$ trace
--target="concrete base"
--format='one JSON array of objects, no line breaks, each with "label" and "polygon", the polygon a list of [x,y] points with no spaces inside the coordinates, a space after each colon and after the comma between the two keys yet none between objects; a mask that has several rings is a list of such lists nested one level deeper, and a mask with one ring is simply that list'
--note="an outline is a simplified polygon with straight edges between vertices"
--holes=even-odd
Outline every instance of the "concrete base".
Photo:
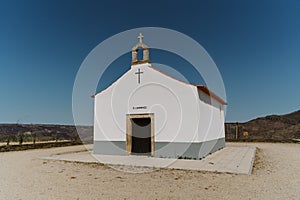
[{"label": "concrete base", "polygon": [[92,155],[91,151],[87,151],[83,152],[55,155],[43,159],[59,160],[79,162],[92,163],[101,163],[109,165],[119,165],[141,167],[165,168],[174,169],[205,171],[221,172],[243,174],[251,174],[254,160],[255,156],[255,152],[256,148],[251,146],[226,146],[225,148],[218,151],[208,156],[201,160],[172,159],[151,157],[141,156],[127,156],[105,155]]},{"label": "concrete base", "polygon": [[[181,158],[200,159],[225,147],[225,138],[219,138],[219,139],[198,143],[171,142],[155,142],[154,147],[154,157],[163,158]],[[126,141],[94,141],[94,154],[109,155],[127,155],[126,148]]]}]

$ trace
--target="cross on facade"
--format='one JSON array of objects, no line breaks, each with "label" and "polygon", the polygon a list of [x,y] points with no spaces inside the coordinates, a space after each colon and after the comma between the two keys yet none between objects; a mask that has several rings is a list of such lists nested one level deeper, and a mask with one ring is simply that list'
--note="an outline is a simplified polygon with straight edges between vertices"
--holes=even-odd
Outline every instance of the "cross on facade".
[{"label": "cross on facade", "polygon": [[141,32],[138,37],[139,41],[139,43],[142,43],[142,40],[144,36],[143,36]]},{"label": "cross on facade", "polygon": [[140,75],[144,73],[140,71],[140,69],[139,67],[138,72],[134,73],[138,75],[138,84],[140,84]]}]

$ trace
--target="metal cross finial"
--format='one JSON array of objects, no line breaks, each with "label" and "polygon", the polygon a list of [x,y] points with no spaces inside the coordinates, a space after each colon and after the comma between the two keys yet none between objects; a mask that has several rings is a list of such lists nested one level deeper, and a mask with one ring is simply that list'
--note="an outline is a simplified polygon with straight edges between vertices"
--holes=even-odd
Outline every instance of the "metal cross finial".
[{"label": "metal cross finial", "polygon": [[142,43],[142,40],[144,36],[143,36],[141,32],[138,37],[139,41],[139,43]]},{"label": "metal cross finial", "polygon": [[141,74],[143,74],[142,70],[141,72],[140,69],[139,67],[138,72],[134,73],[138,75],[138,84],[140,84],[140,78]]}]

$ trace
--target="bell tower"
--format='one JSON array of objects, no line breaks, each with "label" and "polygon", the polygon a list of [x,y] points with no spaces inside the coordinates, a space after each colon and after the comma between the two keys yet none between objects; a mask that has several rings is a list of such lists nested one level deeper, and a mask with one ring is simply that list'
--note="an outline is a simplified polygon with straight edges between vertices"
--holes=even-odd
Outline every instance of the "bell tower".
[{"label": "bell tower", "polygon": [[[139,41],[132,49],[132,63],[131,63],[132,65],[146,63],[150,63],[149,56],[149,47],[142,42],[144,36],[143,36],[141,32],[138,37]],[[138,51],[139,51],[142,50],[143,52],[143,56],[142,60],[138,60]]]}]

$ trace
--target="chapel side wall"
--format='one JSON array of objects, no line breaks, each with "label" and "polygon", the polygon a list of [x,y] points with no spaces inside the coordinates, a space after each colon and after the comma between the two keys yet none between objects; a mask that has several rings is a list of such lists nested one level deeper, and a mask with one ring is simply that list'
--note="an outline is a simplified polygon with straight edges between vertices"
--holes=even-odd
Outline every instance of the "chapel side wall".
[{"label": "chapel side wall", "polygon": [[202,91],[198,91],[200,96],[204,96],[209,98],[209,101],[203,101],[203,98],[198,100],[200,110],[199,115],[199,141],[202,142],[207,141],[216,140],[220,138],[225,138],[224,125],[224,106],[220,102],[209,96]]}]

